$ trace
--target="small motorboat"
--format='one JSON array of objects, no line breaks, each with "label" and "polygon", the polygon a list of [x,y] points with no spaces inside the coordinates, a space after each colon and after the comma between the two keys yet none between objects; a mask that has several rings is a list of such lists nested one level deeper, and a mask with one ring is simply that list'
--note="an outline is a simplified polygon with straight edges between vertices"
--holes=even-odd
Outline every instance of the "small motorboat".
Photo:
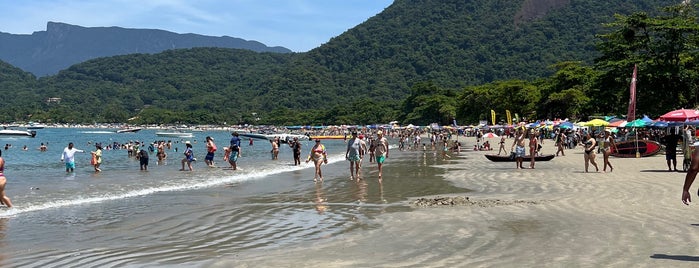
[{"label": "small motorboat", "polygon": [[137,132],[141,130],[141,128],[127,128],[123,129],[120,129],[115,132],[117,133],[130,133]]},{"label": "small motorboat", "polygon": [[0,136],[7,136],[26,137],[32,137],[32,138],[36,136],[37,132],[32,130],[20,130],[2,129],[4,130],[0,130]]},{"label": "small motorboat", "polygon": [[155,132],[156,136],[165,137],[187,138],[190,138],[194,136],[192,133],[184,132]]},{"label": "small motorboat", "polygon": [[[498,155],[486,154],[485,157],[489,160],[495,162],[514,162],[515,158],[511,157],[511,155]],[[545,155],[538,155],[535,157],[535,161],[547,161],[551,160],[556,157],[555,156],[554,154],[549,154]],[[531,155],[527,155],[523,157],[523,162],[527,162],[531,161]]]}]

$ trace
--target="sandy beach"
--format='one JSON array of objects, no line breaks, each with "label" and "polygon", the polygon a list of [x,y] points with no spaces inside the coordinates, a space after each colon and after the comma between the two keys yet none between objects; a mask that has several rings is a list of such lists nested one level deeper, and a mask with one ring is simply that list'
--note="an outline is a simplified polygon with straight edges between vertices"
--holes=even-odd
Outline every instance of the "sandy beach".
[{"label": "sandy beach", "polygon": [[[698,184],[691,187],[695,204],[684,206],[680,199],[685,172],[668,172],[664,155],[636,159],[610,158],[615,170],[610,173],[584,173],[582,148],[566,151],[566,155],[547,162],[538,162],[535,169],[516,170],[514,163],[497,163],[488,161],[483,155],[489,152],[467,150],[438,166],[445,170],[444,179],[455,186],[472,190],[466,193],[444,194],[439,196],[469,197],[468,205],[432,207],[414,207],[410,211],[381,214],[370,220],[377,228],[347,233],[297,246],[245,251],[230,257],[225,257],[203,264],[212,267],[308,267],[314,265],[325,267],[694,267],[699,265],[699,199],[696,195]],[[401,180],[391,175],[390,158],[385,167],[384,180]],[[542,150],[545,154],[555,152],[552,141],[547,140]],[[466,148],[472,148],[476,139],[460,137]],[[598,153],[597,160],[601,171],[602,159]],[[405,201],[408,206],[420,196]],[[681,170],[682,154],[677,156]]]}]

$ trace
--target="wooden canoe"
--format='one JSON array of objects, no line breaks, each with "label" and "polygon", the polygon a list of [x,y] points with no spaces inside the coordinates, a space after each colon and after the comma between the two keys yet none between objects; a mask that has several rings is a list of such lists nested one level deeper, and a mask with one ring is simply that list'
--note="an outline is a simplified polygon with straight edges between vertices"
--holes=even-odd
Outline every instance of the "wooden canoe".
[{"label": "wooden canoe", "polygon": [[[510,155],[494,155],[488,154],[484,156],[489,160],[495,162],[514,162],[515,160],[514,158],[510,158]],[[556,156],[553,154],[550,154],[546,155],[538,155],[535,157],[535,161],[547,161],[551,160]],[[522,158],[524,162],[528,162],[532,160],[530,155],[526,155]]]},{"label": "wooden canoe", "polygon": [[629,158],[636,158],[636,152],[638,151],[640,157],[646,157],[654,155],[661,151],[661,144],[657,142],[648,140],[628,140],[630,141],[618,142],[616,144],[616,148],[611,148],[611,155],[616,157]]}]

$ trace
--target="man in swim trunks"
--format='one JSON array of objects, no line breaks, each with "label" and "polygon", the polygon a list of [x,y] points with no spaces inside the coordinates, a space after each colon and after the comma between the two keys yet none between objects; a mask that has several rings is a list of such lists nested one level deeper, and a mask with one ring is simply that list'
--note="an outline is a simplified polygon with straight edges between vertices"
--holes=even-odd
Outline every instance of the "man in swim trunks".
[{"label": "man in swim trunks", "polygon": [[374,151],[375,159],[378,167],[379,173],[378,178],[379,176],[379,182],[383,181],[382,180],[382,166],[385,160],[389,155],[389,144],[387,139],[383,135],[383,131],[379,130],[377,133],[377,138],[375,142],[375,146]]},{"label": "man in swim trunks", "polygon": [[523,169],[523,159],[525,155],[525,138],[526,136],[523,130],[520,128],[519,130],[518,128],[515,137],[515,139],[510,150],[515,152],[515,160],[517,169]]},{"label": "man in swim trunks", "polygon": [[61,156],[61,162],[65,162],[66,172],[73,172],[75,167],[74,155],[77,152],[83,153],[85,151],[77,149],[73,147],[74,145],[71,141],[68,145],[68,147],[64,148],[64,150]]},{"label": "man in swim trunks", "polygon": [[233,136],[230,141],[230,147],[229,145],[230,155],[228,159],[228,160],[233,170],[237,170],[237,163],[238,157],[242,156],[241,151],[241,146],[240,148],[241,141],[237,132],[233,132],[232,135]]}]

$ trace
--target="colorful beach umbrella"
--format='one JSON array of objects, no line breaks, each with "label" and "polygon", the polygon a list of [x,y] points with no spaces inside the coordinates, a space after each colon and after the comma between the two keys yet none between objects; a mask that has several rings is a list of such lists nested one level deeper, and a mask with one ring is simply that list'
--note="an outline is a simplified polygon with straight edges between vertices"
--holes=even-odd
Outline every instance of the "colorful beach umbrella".
[{"label": "colorful beach umbrella", "polygon": [[609,122],[606,121],[601,119],[594,119],[584,123],[583,125],[586,126],[599,127],[603,127],[609,125]]},{"label": "colorful beach umbrella", "polygon": [[680,121],[695,120],[699,119],[699,110],[689,109],[679,109],[681,110],[677,110],[671,111],[659,117],[661,118],[658,119],[665,121],[671,121],[675,122]]},{"label": "colorful beach umbrella", "polygon": [[495,134],[491,132],[489,132],[485,134],[482,136],[485,138],[498,138],[498,135]]},{"label": "colorful beach umbrella", "polygon": [[629,128],[630,127],[638,128],[641,127],[645,127],[647,124],[648,123],[641,119],[637,119],[633,121],[627,123],[625,127]]}]

